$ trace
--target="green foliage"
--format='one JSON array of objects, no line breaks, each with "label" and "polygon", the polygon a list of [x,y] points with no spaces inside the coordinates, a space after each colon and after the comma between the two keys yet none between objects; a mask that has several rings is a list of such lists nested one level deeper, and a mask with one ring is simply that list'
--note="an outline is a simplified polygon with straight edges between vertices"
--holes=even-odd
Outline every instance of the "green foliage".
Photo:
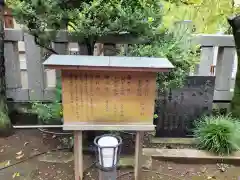
[{"label": "green foliage", "polygon": [[164,4],[164,10],[163,23],[167,29],[169,27],[176,21],[188,20],[192,20],[193,23],[196,29],[196,33],[216,33],[220,31],[225,32],[229,30],[229,26],[227,22],[227,17],[235,13],[239,12],[239,7],[234,7],[234,0],[210,0],[212,1],[206,0],[168,0],[162,4]]},{"label": "green foliage", "polygon": [[0,111],[0,130],[3,129],[7,129],[11,127],[11,122],[8,115],[4,112]]},{"label": "green foliage", "polygon": [[226,18],[227,17],[235,13],[239,13],[240,9],[238,6],[234,6],[234,0],[164,0],[126,0],[122,1],[112,0],[84,0],[80,1],[70,0],[7,0],[10,7],[13,8],[14,15],[17,21],[22,24],[25,24],[27,28],[33,32],[33,28],[38,31],[34,33],[43,32],[46,28],[53,29],[59,29],[67,25],[72,32],[79,36],[90,37],[92,38],[111,33],[118,33],[121,31],[126,31],[135,34],[143,34],[148,33],[149,27],[149,22],[143,21],[149,18],[149,17],[155,19],[150,25],[158,29],[160,24],[162,28],[169,28],[175,21],[192,20],[197,33],[215,33],[219,31],[227,31],[229,27]]},{"label": "green foliage", "polygon": [[240,137],[239,135],[240,131],[240,127],[239,122],[235,119],[229,116],[213,116],[209,117],[205,116],[198,121],[196,123],[196,127],[194,131],[194,135],[196,139],[198,144],[197,144],[200,149],[206,150],[213,153],[221,155],[227,155],[237,150],[239,150]]},{"label": "green foliage", "polygon": [[62,120],[62,104],[57,102],[49,103],[49,104],[38,102],[36,102],[32,104],[32,112],[37,114],[39,119],[43,121],[44,124],[61,124]]},{"label": "green foliage", "polygon": [[114,0],[90,0],[80,1],[73,7],[65,5],[67,1],[57,0],[8,0],[8,4],[13,10],[13,14],[18,23],[24,24],[29,32],[38,37],[39,40],[46,43],[50,36],[56,35],[49,32],[46,34],[46,29],[60,30],[58,29],[68,28],[74,36],[84,40],[88,48],[89,55],[93,53],[93,48],[94,44],[99,37],[110,34],[118,34],[123,32],[138,36],[138,35],[145,36],[151,35],[153,31],[161,25],[161,8],[158,0],[126,0],[122,1]]},{"label": "green foliage", "polygon": [[185,23],[176,24],[173,28],[165,32],[160,32],[155,34],[148,44],[139,45],[135,45],[131,46],[129,50],[128,55],[132,56],[155,57],[168,58],[175,67],[175,68],[168,73],[159,73],[157,80],[159,87],[164,89],[180,87],[183,85],[185,78],[194,67],[198,60],[198,55],[196,50],[199,49],[192,42],[191,28],[187,27]]},{"label": "green foliage", "polygon": [[57,79],[57,82],[55,90],[56,101],[59,102],[61,102],[62,98],[62,88],[61,79]]},{"label": "green foliage", "polygon": [[67,28],[72,34],[80,39],[84,39],[85,43],[87,46],[89,55],[93,54],[93,47],[98,38],[105,35],[114,34],[127,33],[137,37],[150,39],[150,43],[146,45],[136,45],[131,47],[130,50],[129,55],[136,56],[143,56],[166,57],[177,67],[167,75],[163,74],[158,74],[158,79],[159,85],[165,88],[181,86],[184,79],[196,62],[196,55],[195,50],[191,43],[191,31],[186,30],[184,22],[184,29],[178,24],[171,30],[166,31],[163,27],[162,20],[163,10],[162,5],[162,1],[154,0],[126,0],[122,1],[112,0],[89,0],[79,1],[76,5],[74,1],[70,1],[76,6],[73,6],[65,1],[59,0],[8,0],[8,4],[13,10],[14,16],[19,23],[26,25],[27,29],[39,39],[45,43],[52,34],[46,32],[46,29],[58,30],[62,28]]}]

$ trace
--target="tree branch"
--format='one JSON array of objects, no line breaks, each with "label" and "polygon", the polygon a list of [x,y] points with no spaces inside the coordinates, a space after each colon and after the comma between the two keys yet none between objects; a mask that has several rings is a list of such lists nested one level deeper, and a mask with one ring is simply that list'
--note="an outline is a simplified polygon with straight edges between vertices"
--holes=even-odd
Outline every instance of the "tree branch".
[{"label": "tree branch", "polygon": [[46,46],[42,44],[38,41],[38,37],[35,35],[34,34],[34,39],[36,44],[41,47],[44,48],[54,54],[60,54],[52,48]]}]

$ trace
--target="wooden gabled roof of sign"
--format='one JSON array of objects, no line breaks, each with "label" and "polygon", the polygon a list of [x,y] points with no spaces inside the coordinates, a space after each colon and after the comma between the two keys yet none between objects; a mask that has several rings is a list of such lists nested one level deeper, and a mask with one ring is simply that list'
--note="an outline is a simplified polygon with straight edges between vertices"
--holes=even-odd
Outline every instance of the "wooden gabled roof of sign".
[{"label": "wooden gabled roof of sign", "polygon": [[52,55],[43,63],[46,68],[54,69],[85,70],[92,70],[115,71],[134,71],[157,72],[166,72],[175,67],[165,58],[143,57],[109,56],[95,56],[73,55]]}]

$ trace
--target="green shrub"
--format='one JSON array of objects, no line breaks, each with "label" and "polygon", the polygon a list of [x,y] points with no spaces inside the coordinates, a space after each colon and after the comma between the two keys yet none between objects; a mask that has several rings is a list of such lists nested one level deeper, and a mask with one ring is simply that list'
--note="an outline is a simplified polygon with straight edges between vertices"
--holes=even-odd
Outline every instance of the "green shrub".
[{"label": "green shrub", "polygon": [[197,141],[197,144],[200,149],[209,151],[210,152],[220,155],[227,155],[239,149],[240,137],[239,122],[235,119],[230,116],[224,116],[218,115],[220,116],[205,116],[195,123],[194,135]]},{"label": "green shrub", "polygon": [[57,102],[49,103],[49,104],[38,102],[34,102],[32,106],[32,112],[37,114],[39,119],[45,124],[61,124],[62,114],[62,104]]},{"label": "green shrub", "polygon": [[0,129],[3,129],[11,127],[11,121],[10,121],[8,116],[7,116],[5,112],[0,111]]},{"label": "green shrub", "polygon": [[199,51],[198,53],[199,47],[193,43],[193,38],[192,33],[188,27],[181,29],[176,24],[176,27],[163,32],[160,31],[156,33],[154,37],[150,38],[149,44],[145,44],[129,45],[128,52],[128,56],[152,57],[166,58],[174,65],[174,69],[173,69],[168,73],[158,73],[157,78],[157,82],[158,88],[165,89],[182,87],[185,81],[185,79],[193,69],[199,60]]}]

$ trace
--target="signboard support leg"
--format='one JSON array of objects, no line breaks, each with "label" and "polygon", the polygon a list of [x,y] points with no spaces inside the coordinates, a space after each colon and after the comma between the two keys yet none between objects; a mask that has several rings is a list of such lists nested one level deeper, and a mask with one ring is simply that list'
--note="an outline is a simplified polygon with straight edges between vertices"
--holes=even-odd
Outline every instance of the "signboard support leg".
[{"label": "signboard support leg", "polygon": [[74,131],[74,155],[75,171],[75,180],[83,180],[83,159],[82,142],[82,131]]},{"label": "signboard support leg", "polygon": [[143,131],[139,131],[136,133],[135,148],[135,163],[134,176],[134,180],[139,180],[141,179],[141,175],[142,169],[141,171],[142,165],[142,144],[144,133]]}]

